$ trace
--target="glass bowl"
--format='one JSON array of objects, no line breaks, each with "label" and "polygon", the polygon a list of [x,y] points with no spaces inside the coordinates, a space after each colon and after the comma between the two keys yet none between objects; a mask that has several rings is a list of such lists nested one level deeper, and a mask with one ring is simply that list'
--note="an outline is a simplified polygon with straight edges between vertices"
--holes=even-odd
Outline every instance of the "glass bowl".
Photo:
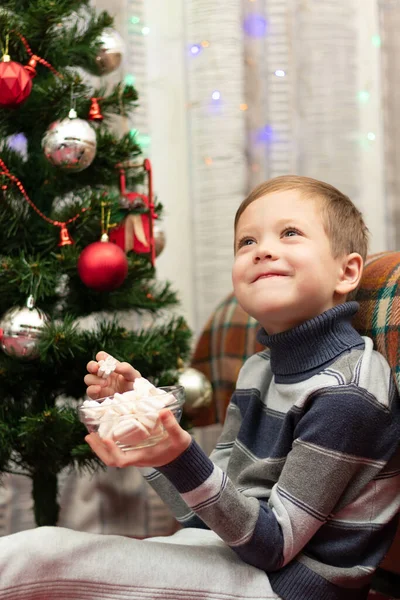
[{"label": "glass bowl", "polygon": [[[158,417],[161,406],[137,410],[132,406],[132,402],[116,401],[116,395],[119,399],[124,395],[118,394],[93,401],[87,406],[83,405],[78,408],[79,419],[86,427],[89,433],[97,432],[102,439],[112,439],[124,451],[153,446],[163,438],[165,434],[164,428],[160,422]],[[181,419],[185,397],[184,386],[167,386],[158,388],[175,398],[165,406],[173,413],[177,421]],[[148,400],[155,399],[155,404],[159,405],[166,393],[151,395]]]}]

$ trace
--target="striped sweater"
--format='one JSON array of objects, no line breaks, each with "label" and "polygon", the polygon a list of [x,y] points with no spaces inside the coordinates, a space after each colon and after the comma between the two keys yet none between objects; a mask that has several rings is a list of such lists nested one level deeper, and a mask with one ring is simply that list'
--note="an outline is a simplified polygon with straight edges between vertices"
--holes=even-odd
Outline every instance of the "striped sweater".
[{"label": "striped sweater", "polygon": [[215,450],[209,459],[195,442],[176,460],[145,476],[172,508],[183,526],[211,528],[247,563],[266,571],[275,592],[285,600],[360,600],[366,598],[371,576],[389,547],[395,531],[396,515],[400,506],[400,404],[387,361],[373,349],[371,339],[358,335],[349,322],[359,306],[354,301],[335,307],[296,328],[271,336],[260,330],[259,339],[268,349],[253,356],[244,364],[228,409],[223,431]]}]

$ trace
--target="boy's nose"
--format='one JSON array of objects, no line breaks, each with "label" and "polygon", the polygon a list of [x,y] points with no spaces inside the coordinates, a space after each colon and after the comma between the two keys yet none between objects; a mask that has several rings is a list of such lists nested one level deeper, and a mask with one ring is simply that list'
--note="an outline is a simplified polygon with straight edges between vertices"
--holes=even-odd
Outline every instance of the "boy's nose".
[{"label": "boy's nose", "polygon": [[264,259],[267,259],[272,260],[272,254],[270,253],[259,252],[255,254],[254,258],[254,262],[257,263]]},{"label": "boy's nose", "polygon": [[264,260],[275,260],[278,258],[277,254],[272,247],[268,244],[259,244],[255,249],[253,259],[256,264]]}]

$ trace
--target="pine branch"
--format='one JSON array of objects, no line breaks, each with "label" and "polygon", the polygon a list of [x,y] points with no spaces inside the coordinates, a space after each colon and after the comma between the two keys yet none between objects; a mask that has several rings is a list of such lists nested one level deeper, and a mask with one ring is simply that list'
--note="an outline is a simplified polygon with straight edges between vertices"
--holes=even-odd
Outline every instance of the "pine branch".
[{"label": "pine branch", "polygon": [[[141,214],[149,211],[145,206],[133,209],[122,207],[119,189],[120,164],[143,162],[140,147],[132,131],[119,137],[110,128],[116,116],[125,117],[138,105],[136,89],[121,82],[110,89],[89,83],[83,71],[96,73],[102,31],[113,24],[112,17],[105,12],[97,15],[87,0],[2,0],[0,11],[0,41],[14,29],[25,36],[33,52],[49,62],[62,78],[39,63],[30,96],[14,109],[0,107],[0,156],[15,177],[19,179],[35,209],[8,178],[0,176],[0,228],[3,243],[0,258],[0,314],[25,303],[29,294],[35,295],[36,306],[50,317],[39,333],[37,356],[26,359],[0,351],[0,473],[25,473],[32,478],[36,523],[56,524],[58,512],[57,495],[57,474],[63,468],[97,469],[98,461],[84,441],[86,431],[78,416],[77,408],[85,394],[84,376],[87,364],[102,348],[122,361],[130,362],[157,385],[174,384],[178,378],[178,366],[189,357],[191,334],[183,318],[169,315],[169,310],[178,306],[178,296],[168,283],[158,282],[149,255],[127,252],[128,274],[123,284],[113,292],[98,292],[85,286],[79,277],[77,266],[82,249],[99,240],[102,232],[102,203],[106,202],[112,224],[119,224],[128,213]],[[89,167],[77,173],[53,166],[44,155],[42,141],[46,131],[55,120],[67,118],[71,105],[71,91],[75,98],[78,117],[87,120],[92,97],[98,97],[104,118],[101,124],[91,123],[97,138],[96,156]],[[127,191],[146,190],[146,175],[142,169],[125,168]],[[10,52],[12,60],[27,65],[28,53],[16,34],[10,34]],[[66,223],[74,245],[59,245],[60,223]],[[125,311],[137,313],[137,327],[132,331],[125,326],[128,315]],[[17,151],[15,134],[26,136],[26,152]],[[160,214],[163,207],[157,202],[156,211]]]}]

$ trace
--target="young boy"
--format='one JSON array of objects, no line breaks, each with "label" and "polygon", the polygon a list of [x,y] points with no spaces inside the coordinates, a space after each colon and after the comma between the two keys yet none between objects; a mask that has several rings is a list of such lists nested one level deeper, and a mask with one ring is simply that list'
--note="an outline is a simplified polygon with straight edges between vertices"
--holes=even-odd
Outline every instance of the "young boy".
[{"label": "young boy", "polygon": [[[261,323],[259,338],[268,349],[250,358],[243,366],[227,414],[222,436],[209,459],[166,409],[160,413],[168,436],[155,446],[124,453],[112,441],[103,441],[94,433],[85,438],[106,465],[151,467],[144,475],[170,505],[184,528],[172,537],[140,541],[46,527],[0,539],[0,598],[132,598],[207,599],[365,600],[371,577],[390,545],[395,529],[395,517],[400,505],[399,451],[400,415],[399,402],[387,362],[372,349],[371,339],[360,337],[350,324],[358,304],[347,301],[359,284],[367,248],[367,230],[359,212],[347,197],[327,184],[303,177],[285,176],[271,180],[255,189],[239,208],[235,222],[234,291],[241,306]],[[95,398],[130,389],[138,372],[123,362],[106,381],[97,376],[98,362],[91,360],[85,380],[89,396]],[[96,361],[107,357],[100,351]]]}]

